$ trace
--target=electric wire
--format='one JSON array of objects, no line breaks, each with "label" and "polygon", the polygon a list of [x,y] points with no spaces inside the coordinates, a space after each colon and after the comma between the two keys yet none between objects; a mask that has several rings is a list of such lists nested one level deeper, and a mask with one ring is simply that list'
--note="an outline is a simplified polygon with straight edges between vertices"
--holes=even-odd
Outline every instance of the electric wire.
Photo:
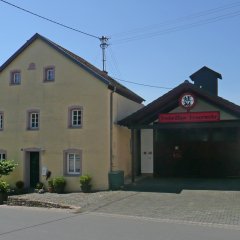
[{"label": "electric wire", "polygon": [[224,15],[225,16],[220,16],[210,19],[208,19],[193,23],[185,25],[179,26],[174,27],[166,29],[161,31],[153,32],[148,34],[144,34],[136,36],[123,39],[119,40],[117,40],[111,44],[117,45],[115,44],[120,44],[132,41],[141,40],[143,39],[157,37],[157,36],[175,32],[185,30],[203,25],[219,21],[229,18],[235,17],[240,15],[240,11],[238,11],[233,13]]},{"label": "electric wire", "polygon": [[113,64],[117,72],[120,77],[121,79],[122,77],[122,76],[119,66],[117,59],[115,56],[114,52],[110,44],[109,46],[109,50],[110,56],[113,62]]},{"label": "electric wire", "polygon": [[174,88],[159,86],[155,85],[151,85],[142,83],[139,83],[131,81],[120,79],[116,77],[112,77],[113,79],[124,82],[133,84],[147,87],[156,88],[164,89],[168,90],[166,89],[170,90],[168,89],[172,89]]},{"label": "electric wire", "polygon": [[153,32],[152,33],[144,34],[119,40],[114,41],[110,44],[118,45],[119,44],[123,44],[128,42],[140,40],[149,38],[153,38],[158,36],[179,31],[186,30],[192,28],[193,28],[211,23],[223,20],[229,18],[235,17],[240,15],[240,10],[238,11],[237,11],[223,15],[212,18],[199,21],[194,23],[188,24],[183,25],[165,29],[165,30]]},{"label": "electric wire", "polygon": [[240,1],[221,6],[216,8],[212,8],[207,10],[181,17],[162,22],[158,24],[155,24],[147,26],[134,29],[126,31],[120,33],[112,34],[111,36],[115,38],[128,35],[136,34],[139,32],[141,33],[146,30],[146,31],[150,31],[151,29],[160,28],[158,27],[163,26],[171,25],[173,24],[191,20],[192,19],[194,19],[217,13],[223,11],[240,6]]},{"label": "electric wire", "polygon": [[40,15],[24,8],[18,6],[9,2],[4,0],[0,0],[0,1],[13,7],[30,14],[47,21],[55,24],[60,26],[74,31],[88,36],[94,38],[100,39],[101,38],[97,36],[80,30],[66,25],[64,24],[51,19]]}]

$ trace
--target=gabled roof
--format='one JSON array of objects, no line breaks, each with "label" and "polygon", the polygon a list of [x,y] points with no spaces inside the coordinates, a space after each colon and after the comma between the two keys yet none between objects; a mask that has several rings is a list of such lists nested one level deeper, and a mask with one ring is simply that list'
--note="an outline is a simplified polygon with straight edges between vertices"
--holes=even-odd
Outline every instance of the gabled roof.
[{"label": "gabled roof", "polygon": [[72,61],[87,71],[92,74],[107,85],[109,89],[115,89],[116,92],[125,97],[129,99],[138,103],[140,103],[145,100],[144,99],[127,88],[109,76],[106,72],[102,71],[87,61],[68,50],[46,38],[37,33],[32,37],[17,51],[0,67],[0,73],[19,55],[30,45],[37,39],[41,40],[47,44]]},{"label": "gabled roof", "polygon": [[166,113],[179,106],[178,100],[181,95],[185,92],[191,92],[196,96],[201,98],[205,100],[211,104],[224,110],[236,116],[240,117],[240,106],[237,105],[218,96],[210,94],[206,91],[202,89],[195,86],[187,81],[179,85],[170,91],[136,112],[118,122],[119,125],[130,127],[135,125],[139,125],[150,124],[158,118],[158,113]]}]

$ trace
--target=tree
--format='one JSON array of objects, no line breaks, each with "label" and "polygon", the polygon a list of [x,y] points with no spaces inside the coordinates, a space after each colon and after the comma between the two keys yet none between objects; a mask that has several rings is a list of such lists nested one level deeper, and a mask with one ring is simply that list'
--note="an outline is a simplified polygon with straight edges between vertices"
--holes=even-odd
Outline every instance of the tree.
[{"label": "tree", "polygon": [[15,168],[18,165],[12,160],[0,160],[0,179],[3,176],[9,175]]}]

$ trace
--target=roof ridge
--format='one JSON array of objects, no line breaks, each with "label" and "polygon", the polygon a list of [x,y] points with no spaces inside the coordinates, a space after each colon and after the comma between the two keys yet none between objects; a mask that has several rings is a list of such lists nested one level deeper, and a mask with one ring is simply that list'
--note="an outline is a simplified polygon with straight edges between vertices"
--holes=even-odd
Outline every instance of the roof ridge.
[{"label": "roof ridge", "polygon": [[123,85],[119,83],[107,74],[106,72],[102,71],[98,68],[83,58],[77,55],[71,51],[63,47],[49,39],[43,36],[38,33],[36,33],[19,49],[4,63],[0,67],[0,72],[4,70],[16,57],[20,54],[31,44],[37,39],[40,39],[67,57],[74,62],[79,65],[87,71],[94,75],[103,82],[108,85],[109,88],[116,88],[116,92],[125,97],[129,99],[138,103],[143,103],[144,99]]}]

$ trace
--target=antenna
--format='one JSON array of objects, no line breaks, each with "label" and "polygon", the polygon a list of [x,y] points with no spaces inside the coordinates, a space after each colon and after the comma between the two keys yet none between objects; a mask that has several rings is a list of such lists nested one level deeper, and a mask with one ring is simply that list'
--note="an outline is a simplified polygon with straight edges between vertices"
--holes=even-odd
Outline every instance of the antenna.
[{"label": "antenna", "polygon": [[105,51],[109,44],[108,43],[109,38],[105,36],[101,36],[103,37],[99,38],[101,42],[100,46],[102,49],[102,55],[103,71],[107,72],[106,71],[106,51]]}]

